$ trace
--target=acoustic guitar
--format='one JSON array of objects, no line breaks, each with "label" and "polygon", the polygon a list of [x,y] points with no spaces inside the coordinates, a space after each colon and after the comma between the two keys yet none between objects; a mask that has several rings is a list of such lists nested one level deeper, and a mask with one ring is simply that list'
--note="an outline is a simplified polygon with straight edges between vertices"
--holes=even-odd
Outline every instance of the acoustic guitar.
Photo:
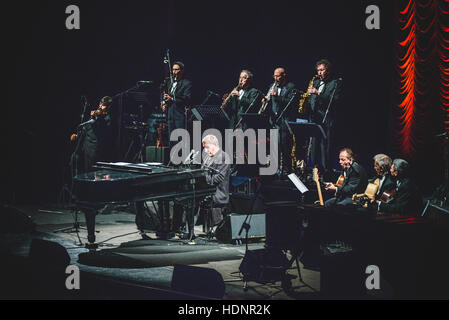
[{"label": "acoustic guitar", "polygon": [[313,171],[313,180],[316,182],[317,188],[320,204],[322,206],[324,206],[324,203],[321,189],[321,185],[319,179],[318,172],[318,168],[314,168]]},{"label": "acoustic guitar", "polygon": [[376,195],[379,189],[380,184],[380,180],[378,177],[373,183],[369,183],[364,193],[362,194],[354,194],[352,200],[356,203],[360,204],[366,208],[367,207],[370,200],[375,198]]}]

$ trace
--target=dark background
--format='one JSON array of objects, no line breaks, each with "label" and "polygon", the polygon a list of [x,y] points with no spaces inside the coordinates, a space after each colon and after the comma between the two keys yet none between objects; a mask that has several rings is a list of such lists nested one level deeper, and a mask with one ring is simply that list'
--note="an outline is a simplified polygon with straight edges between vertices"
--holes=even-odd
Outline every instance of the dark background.
[{"label": "dark background", "polygon": [[[100,98],[105,95],[114,95],[134,86],[138,80],[160,81],[164,75],[163,59],[166,48],[170,48],[173,60],[182,60],[186,66],[186,77],[192,80],[194,85],[194,104],[200,104],[209,90],[221,93],[229,92],[237,83],[239,72],[246,67],[255,73],[255,86],[265,93],[272,80],[273,69],[278,66],[285,66],[290,80],[304,91],[315,72],[315,62],[324,57],[333,62],[335,75],[343,78],[344,96],[339,113],[338,146],[351,146],[362,164],[372,172],[372,157],[378,153],[387,153],[394,157],[400,156],[397,146],[396,123],[394,110],[397,100],[396,44],[398,31],[397,17],[400,1],[277,1],[268,3],[257,1],[97,1],[50,1],[16,2],[5,7],[3,20],[5,64],[7,72],[6,103],[2,108],[5,115],[1,130],[4,154],[2,201],[15,203],[55,201],[67,176],[69,158],[74,146],[70,144],[68,138],[80,120],[81,96],[85,94],[91,106],[96,107]],[[415,169],[415,176],[424,192],[430,192],[441,180],[441,152],[436,141],[432,140],[419,148],[416,156],[410,159]],[[365,29],[366,7],[372,4],[379,5],[381,12],[381,30],[370,30]],[[65,29],[66,7],[72,4],[78,5],[81,12],[81,30],[69,30]],[[438,133],[441,127],[438,113],[430,118],[429,133]]]}]

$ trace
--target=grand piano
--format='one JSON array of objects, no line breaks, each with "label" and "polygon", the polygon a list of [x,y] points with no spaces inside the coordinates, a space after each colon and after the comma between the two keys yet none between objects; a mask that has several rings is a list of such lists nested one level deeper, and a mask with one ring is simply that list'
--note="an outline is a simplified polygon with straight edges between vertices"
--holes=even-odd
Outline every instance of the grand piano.
[{"label": "grand piano", "polygon": [[[153,163],[134,164],[128,163],[109,163],[99,162],[93,167],[97,170],[74,177],[73,194],[78,208],[85,213],[89,244],[95,242],[95,217],[100,209],[108,204],[135,203],[142,203],[146,201],[162,201],[166,203],[171,200],[183,204],[187,207],[194,207],[207,196],[213,195],[216,191],[216,187],[207,184],[206,179],[207,169],[173,168]],[[164,232],[168,232],[167,218],[168,212],[164,212],[161,217],[164,221],[162,227]]]}]

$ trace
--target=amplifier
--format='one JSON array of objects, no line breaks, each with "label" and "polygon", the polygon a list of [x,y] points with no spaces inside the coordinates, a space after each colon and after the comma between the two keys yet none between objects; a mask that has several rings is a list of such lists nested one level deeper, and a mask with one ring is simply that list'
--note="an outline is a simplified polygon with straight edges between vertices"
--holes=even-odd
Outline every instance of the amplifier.
[{"label": "amplifier", "polygon": [[223,222],[217,229],[215,235],[219,242],[227,243],[231,243],[236,241],[241,240],[246,238],[246,231],[244,228],[239,236],[239,232],[242,230],[242,226],[246,218],[246,223],[250,226],[248,234],[248,239],[259,238],[265,237],[265,213],[262,214],[243,215],[241,214],[231,214],[225,217]]}]

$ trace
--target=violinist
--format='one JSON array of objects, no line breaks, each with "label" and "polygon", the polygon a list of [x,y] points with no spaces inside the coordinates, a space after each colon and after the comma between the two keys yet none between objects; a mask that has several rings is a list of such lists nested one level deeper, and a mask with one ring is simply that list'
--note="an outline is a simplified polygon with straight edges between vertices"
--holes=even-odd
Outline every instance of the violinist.
[{"label": "violinist", "polygon": [[107,95],[100,100],[98,109],[91,111],[90,114],[91,120],[83,124],[79,129],[78,133],[71,136],[71,141],[75,141],[78,140],[79,146],[76,157],[77,163],[77,173],[90,172],[94,164],[99,161],[110,161],[112,156],[113,144],[112,123],[110,113],[113,99]]}]

